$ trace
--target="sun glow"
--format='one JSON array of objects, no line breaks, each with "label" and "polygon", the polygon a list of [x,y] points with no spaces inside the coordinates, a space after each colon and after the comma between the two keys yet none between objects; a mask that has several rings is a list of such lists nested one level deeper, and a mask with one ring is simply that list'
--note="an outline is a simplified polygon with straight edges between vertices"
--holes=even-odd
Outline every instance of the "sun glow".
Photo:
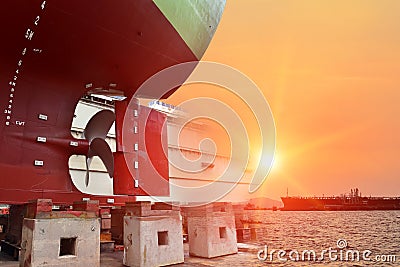
[{"label": "sun glow", "polygon": [[280,166],[281,162],[279,158],[275,153],[271,168],[271,172],[274,172],[279,170],[280,168]]}]

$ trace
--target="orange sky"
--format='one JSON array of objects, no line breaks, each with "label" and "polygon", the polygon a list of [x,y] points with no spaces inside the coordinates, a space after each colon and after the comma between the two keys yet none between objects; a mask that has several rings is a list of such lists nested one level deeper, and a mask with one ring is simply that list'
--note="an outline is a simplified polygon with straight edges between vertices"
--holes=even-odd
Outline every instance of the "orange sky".
[{"label": "orange sky", "polygon": [[[313,0],[292,1],[282,0],[228,0],[220,25],[205,55],[205,60],[223,63],[238,69],[255,81],[270,104],[275,119],[277,134],[277,166],[268,177],[259,193],[276,199],[285,194],[288,186],[290,195],[328,195],[344,193],[357,186],[364,195],[400,195],[400,103],[400,1],[396,0],[348,0],[327,1]],[[199,93],[183,88],[172,97],[192,97]]]}]

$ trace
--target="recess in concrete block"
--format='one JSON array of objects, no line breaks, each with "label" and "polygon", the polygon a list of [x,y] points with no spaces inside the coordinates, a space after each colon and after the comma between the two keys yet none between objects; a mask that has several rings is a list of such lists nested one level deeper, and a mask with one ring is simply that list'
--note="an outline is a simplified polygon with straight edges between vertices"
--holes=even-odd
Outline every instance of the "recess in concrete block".
[{"label": "recess in concrete block", "polygon": [[224,238],[228,237],[227,236],[226,229],[226,227],[219,227],[219,234],[221,239]]},{"label": "recess in concrete block", "polygon": [[168,245],[168,231],[160,231],[162,232],[158,232],[158,244],[159,246],[164,245]]},{"label": "recess in concrete block", "polygon": [[59,256],[76,256],[76,243],[77,237],[73,237],[71,238],[60,238],[60,243]]}]

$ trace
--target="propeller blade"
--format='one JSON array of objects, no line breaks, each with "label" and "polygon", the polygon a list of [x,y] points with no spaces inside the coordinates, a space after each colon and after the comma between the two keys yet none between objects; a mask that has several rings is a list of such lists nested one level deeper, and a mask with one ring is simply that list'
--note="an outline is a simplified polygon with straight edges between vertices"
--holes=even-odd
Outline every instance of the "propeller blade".
[{"label": "propeller blade", "polygon": [[113,154],[109,146],[104,139],[105,139],[111,127],[115,120],[115,113],[109,110],[101,110],[94,115],[89,121],[86,126],[83,134],[84,134],[85,139],[89,141],[89,149],[88,154],[86,160],[86,172],[85,183],[87,187],[89,183],[90,170],[89,169],[91,161],[93,156],[99,156],[106,168],[110,178],[113,176],[114,170],[114,163]]},{"label": "propeller blade", "polygon": [[87,156],[86,161],[86,172],[85,183],[86,187],[88,186],[89,182],[89,172],[90,172],[89,170],[92,159],[92,156],[88,157],[90,156]]},{"label": "propeller blade", "polygon": [[115,118],[115,113],[110,110],[101,110],[92,117],[87,124],[85,129],[84,131],[84,135],[85,139],[89,141],[89,142],[96,138],[100,138],[105,139],[109,130],[114,122],[116,117]]},{"label": "propeller blade", "polygon": [[95,138],[95,140],[94,138],[90,144],[89,155],[90,159],[92,155],[93,156],[99,156],[105,166],[110,177],[111,178],[113,177],[114,169],[114,163],[113,154],[110,147],[109,146],[105,140],[101,138]]}]

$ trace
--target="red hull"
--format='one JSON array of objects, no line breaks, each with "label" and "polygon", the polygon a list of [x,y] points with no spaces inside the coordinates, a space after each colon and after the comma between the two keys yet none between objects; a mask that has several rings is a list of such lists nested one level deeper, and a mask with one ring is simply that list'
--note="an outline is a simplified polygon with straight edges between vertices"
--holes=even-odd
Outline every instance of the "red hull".
[{"label": "red hull", "polygon": [[[74,154],[86,154],[88,145],[81,139],[79,147],[70,147],[70,141],[77,141],[71,135],[70,130],[76,104],[89,89],[98,88],[108,89],[111,84],[116,84],[115,89],[123,91],[129,100],[143,81],[162,69],[178,63],[198,60],[169,22],[152,1],[140,0],[121,0],[117,2],[108,0],[86,1],[69,0],[45,1],[6,0],[1,2],[0,17],[0,106],[4,108],[4,114],[0,118],[0,203],[19,203],[38,198],[52,198],[54,203],[71,202],[86,196],[78,191],[71,181],[68,166],[68,158]],[[37,142],[37,137],[47,137],[47,144]],[[35,160],[43,161],[43,166],[35,166]],[[160,143],[155,142],[155,151],[159,150]]]}]

